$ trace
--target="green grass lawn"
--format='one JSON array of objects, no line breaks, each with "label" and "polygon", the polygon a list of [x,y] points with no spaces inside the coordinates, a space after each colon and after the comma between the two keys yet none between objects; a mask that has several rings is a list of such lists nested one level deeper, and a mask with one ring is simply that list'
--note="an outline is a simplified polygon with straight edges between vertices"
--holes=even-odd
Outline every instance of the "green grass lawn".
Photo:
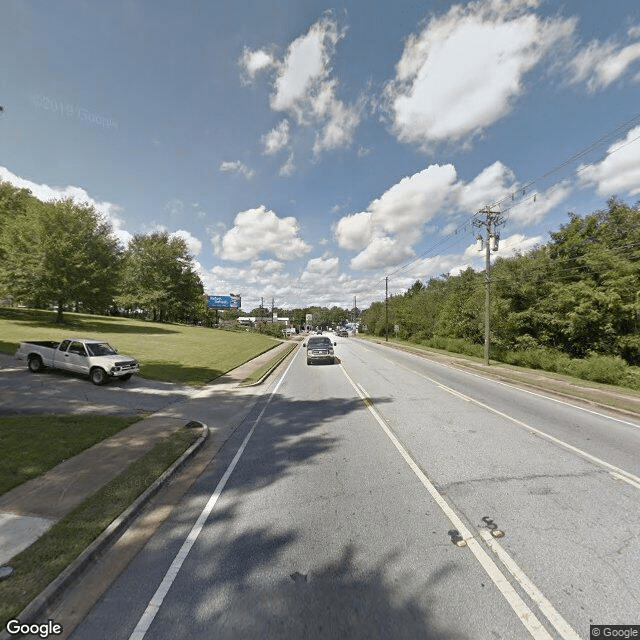
[{"label": "green grass lawn", "polygon": [[30,340],[61,340],[69,336],[88,337],[106,340],[121,353],[135,357],[140,363],[140,376],[152,379],[184,383],[197,386],[207,383],[277,345],[280,341],[271,337],[251,332],[235,332],[203,327],[148,322],[125,318],[69,313],[64,314],[65,324],[56,324],[54,312],[26,309],[0,308],[0,352],[13,354],[20,342]]},{"label": "green grass lawn", "polygon": [[72,457],[99,442],[115,434],[141,418],[137,417],[55,415],[20,415],[16,416],[0,416],[0,496],[12,488],[44,473],[64,460]]},{"label": "green grass lawn", "polygon": [[88,546],[117,517],[145,490],[200,436],[201,431],[184,427],[166,438],[117,477],[56,523],[32,545],[11,559],[10,565],[14,568],[14,572],[0,583],[0,628],[4,628],[7,621],[13,618]]}]

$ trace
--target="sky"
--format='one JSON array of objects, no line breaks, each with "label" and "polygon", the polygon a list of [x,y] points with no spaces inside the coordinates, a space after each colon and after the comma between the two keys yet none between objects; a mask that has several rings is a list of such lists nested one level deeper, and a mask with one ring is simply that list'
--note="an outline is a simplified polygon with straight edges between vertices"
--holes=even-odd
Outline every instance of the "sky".
[{"label": "sky", "polygon": [[501,213],[500,242],[491,259],[511,256],[547,242],[572,212],[582,216],[603,208],[611,195],[634,205],[640,193],[640,6],[636,0],[485,0],[459,2],[236,0],[229,2],[149,0],[2,0],[0,16],[0,180],[28,188],[43,201],[66,197],[94,205],[111,223],[124,248],[135,234],[165,231],[184,238],[208,295],[241,294],[244,312],[263,305],[290,308],[316,305],[365,308],[385,297],[385,277],[390,295],[404,292],[415,282],[484,266],[484,254],[477,250],[473,222],[487,206]]}]

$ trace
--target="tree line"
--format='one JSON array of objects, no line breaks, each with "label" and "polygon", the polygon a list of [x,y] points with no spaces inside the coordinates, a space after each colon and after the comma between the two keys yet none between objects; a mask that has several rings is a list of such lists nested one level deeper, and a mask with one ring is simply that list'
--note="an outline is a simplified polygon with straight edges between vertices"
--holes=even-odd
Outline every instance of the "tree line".
[{"label": "tree line", "polygon": [[[183,239],[161,232],[135,235],[126,248],[122,247],[113,232],[112,226],[94,207],[64,199],[43,203],[28,191],[0,181],[0,299],[35,308],[56,308],[58,321],[62,321],[65,310],[97,314],[122,313],[139,315],[158,322],[196,322],[208,326],[234,324],[238,317],[247,314],[235,309],[217,312],[207,310],[203,284],[195,271],[194,262]],[[307,313],[313,314],[313,325],[326,327],[341,324],[351,317],[351,312],[337,307],[314,307],[272,310],[280,316],[288,316],[293,327],[304,327]],[[271,308],[255,308],[248,315],[270,320]],[[281,336],[280,328],[265,322],[258,325],[259,330]]]},{"label": "tree line", "polygon": [[62,321],[65,309],[99,314],[118,313],[120,309],[128,313],[142,313],[157,321],[184,321],[206,312],[203,284],[195,271],[193,259],[183,239],[161,232],[135,235],[126,248],[119,243],[109,222],[90,205],[74,203],[71,199],[42,202],[25,189],[19,189],[6,182],[0,182],[0,298],[35,308],[56,307],[58,321]]},{"label": "tree line", "polygon": [[[491,358],[515,362],[515,354],[527,354],[529,365],[550,368],[541,359],[581,359],[597,356],[616,358],[630,365],[640,365],[640,205],[630,206],[612,197],[607,208],[582,217],[569,212],[569,220],[553,233],[549,243],[509,258],[498,258],[490,270],[491,292]],[[371,333],[382,336],[390,330],[390,335],[453,350],[468,350],[477,356],[484,341],[484,319],[485,273],[468,269],[454,276],[444,274],[425,283],[417,281],[406,293],[389,298],[387,309],[384,302],[376,302],[362,314],[361,321]]]}]

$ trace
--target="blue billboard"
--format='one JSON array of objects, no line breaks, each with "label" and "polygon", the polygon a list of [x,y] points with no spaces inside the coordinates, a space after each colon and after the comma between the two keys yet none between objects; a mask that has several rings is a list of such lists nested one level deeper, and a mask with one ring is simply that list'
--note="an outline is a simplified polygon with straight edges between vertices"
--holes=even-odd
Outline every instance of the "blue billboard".
[{"label": "blue billboard", "polygon": [[207,295],[207,305],[208,309],[218,309],[222,310],[227,309],[239,309],[241,306],[241,296],[238,295],[231,294],[227,296],[223,296]]}]

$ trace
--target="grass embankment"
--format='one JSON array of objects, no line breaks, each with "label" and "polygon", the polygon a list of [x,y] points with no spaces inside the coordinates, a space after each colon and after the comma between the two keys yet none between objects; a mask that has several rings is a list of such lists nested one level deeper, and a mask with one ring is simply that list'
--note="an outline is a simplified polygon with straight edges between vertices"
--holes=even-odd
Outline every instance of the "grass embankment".
[{"label": "grass embankment", "polygon": [[69,313],[64,314],[65,324],[56,324],[54,312],[28,309],[0,308],[0,352],[13,354],[20,342],[31,340],[60,340],[72,336],[88,337],[106,340],[121,353],[135,357],[141,363],[140,376],[151,379],[201,386],[276,346],[281,341],[265,335],[251,332],[236,332],[175,324],[156,323],[126,318]]},{"label": "grass embankment", "polygon": [[[8,620],[15,617],[53,580],[74,560],[128,507],[176,460],[190,447],[201,434],[199,429],[182,428],[158,444],[144,456],[132,464],[120,475],[82,503],[54,525],[30,547],[11,559],[10,564],[14,570],[12,574],[0,583],[0,628],[4,628]],[[85,418],[94,422],[96,418]]]}]

